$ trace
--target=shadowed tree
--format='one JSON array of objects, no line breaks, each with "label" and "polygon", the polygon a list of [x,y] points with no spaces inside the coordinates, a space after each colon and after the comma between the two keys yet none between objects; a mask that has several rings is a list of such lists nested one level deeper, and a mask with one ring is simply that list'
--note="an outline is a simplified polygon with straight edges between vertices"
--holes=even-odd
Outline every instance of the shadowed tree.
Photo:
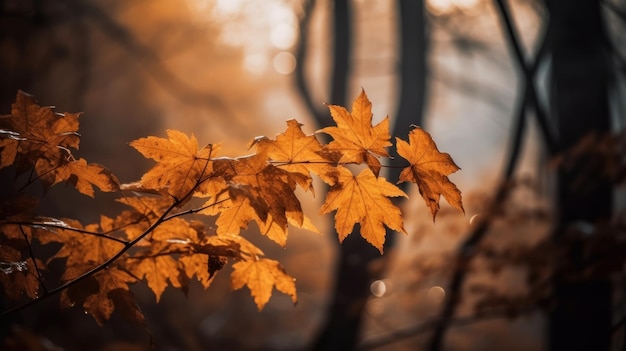
[{"label": "shadowed tree", "polygon": [[[339,247],[334,283],[326,318],[313,345],[314,350],[346,350],[355,348],[364,316],[366,303],[370,293],[369,286],[376,279],[380,278],[385,266],[383,261],[389,256],[383,256],[359,235],[358,225]],[[399,53],[398,72],[399,98],[392,136],[404,135],[411,124],[422,125],[426,88],[426,28],[424,18],[424,1],[400,0],[396,2],[399,19],[398,27]],[[346,96],[352,40],[352,15],[348,0],[333,1],[333,11],[331,78],[330,103],[346,105]],[[314,1],[306,1],[304,7],[304,13],[300,22],[301,34],[297,56],[300,63],[296,76],[296,82],[308,108],[319,126],[327,126],[330,122],[329,113],[317,111],[308,91],[303,66],[307,41],[307,29],[310,13],[314,7]],[[387,252],[393,245],[395,232],[387,229],[385,248]],[[397,180],[402,167],[390,167],[388,171],[388,179]],[[407,182],[400,186],[405,190]],[[401,159],[396,155],[392,155],[397,160]]]}]

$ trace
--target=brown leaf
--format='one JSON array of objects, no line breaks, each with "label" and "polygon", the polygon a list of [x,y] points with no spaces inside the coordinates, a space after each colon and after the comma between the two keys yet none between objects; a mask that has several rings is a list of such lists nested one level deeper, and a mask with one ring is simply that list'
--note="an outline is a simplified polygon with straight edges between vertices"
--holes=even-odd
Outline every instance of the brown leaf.
[{"label": "brown leaf", "polygon": [[396,142],[398,154],[407,160],[411,165],[402,170],[398,183],[405,182],[413,182],[418,185],[419,191],[431,211],[434,221],[439,208],[439,199],[442,194],[450,205],[464,212],[461,193],[457,187],[446,177],[460,169],[454,162],[449,154],[440,152],[429,134],[422,129],[418,127],[409,132],[409,143],[397,137]]}]

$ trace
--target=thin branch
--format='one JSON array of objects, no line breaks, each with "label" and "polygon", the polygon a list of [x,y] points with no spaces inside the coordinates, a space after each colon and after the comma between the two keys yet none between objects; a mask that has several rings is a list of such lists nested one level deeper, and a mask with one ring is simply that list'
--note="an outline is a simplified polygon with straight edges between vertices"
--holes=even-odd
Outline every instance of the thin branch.
[{"label": "thin branch", "polygon": [[125,240],[107,235],[107,233],[114,232],[130,224],[128,224],[111,230],[106,232],[100,233],[72,227],[65,225],[49,223],[41,222],[10,221],[2,223],[4,224],[10,224],[22,226],[34,227],[38,227],[53,228],[67,230],[82,234],[90,235],[109,240],[115,241],[122,244],[127,245],[129,242]]},{"label": "thin branch", "polygon": [[40,285],[44,291],[44,293],[47,293],[48,291],[44,283],[43,278],[41,274],[40,268],[39,268],[33,251],[32,246],[22,226],[20,224],[19,228],[22,235],[27,245],[27,248],[31,259],[32,259],[35,269],[38,281],[39,281]]},{"label": "thin branch", "polygon": [[[148,235],[154,231],[160,224],[169,220],[183,215],[189,213],[195,213],[201,209],[194,209],[169,215],[176,207],[180,206],[183,201],[196,190],[200,183],[202,177],[202,173],[194,187],[190,190],[188,195],[183,197],[183,200],[175,201],[161,214],[157,220],[153,223],[141,234],[134,239],[124,243],[124,247],[111,257],[104,262],[82,274],[76,278],[48,291],[37,298],[20,305],[1,312],[0,317],[6,316],[29,307],[70,287],[75,285],[107,268],[125,254],[129,250]],[[218,202],[210,206],[220,203]]]}]

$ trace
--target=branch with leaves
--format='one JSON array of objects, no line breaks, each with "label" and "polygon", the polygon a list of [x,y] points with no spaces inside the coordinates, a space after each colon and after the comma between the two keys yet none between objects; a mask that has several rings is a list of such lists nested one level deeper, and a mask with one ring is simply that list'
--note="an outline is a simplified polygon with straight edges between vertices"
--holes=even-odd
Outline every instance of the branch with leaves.
[{"label": "branch with leaves", "polygon": [[[135,303],[130,287],[143,280],[159,300],[167,286],[186,290],[191,279],[197,279],[208,289],[218,270],[232,261],[231,285],[234,290],[248,286],[259,311],[267,304],[274,288],[297,301],[295,281],[276,260],[265,257],[264,253],[241,234],[253,221],[260,233],[281,246],[286,246],[289,226],[318,231],[304,212],[295,191],[298,187],[313,195],[313,174],[331,187],[321,208],[322,213],[335,212],[336,229],[341,242],[359,223],[362,237],[382,252],[387,227],[404,233],[402,213],[390,198],[408,196],[396,186],[378,175],[382,165],[379,159],[390,156],[386,149],[392,146],[388,118],[372,126],[371,103],[363,90],[355,101],[350,112],[340,106],[328,105],[335,124],[308,136],[296,120],[287,120],[287,129],[273,138],[259,137],[250,142],[253,154],[234,158],[221,156],[219,143],[200,147],[196,138],[175,130],[168,130],[165,138],[150,136],[133,141],[130,146],[157,163],[136,182],[123,184],[105,167],[73,156],[79,145],[78,114],[56,114],[51,107],[40,107],[32,96],[19,92],[10,114],[0,117],[0,168],[13,169],[16,174],[16,192],[0,205],[0,284],[7,299],[14,301],[14,307],[1,313],[6,315],[60,293],[61,307],[80,306],[100,324],[104,323],[116,309],[133,322],[144,325],[144,317]],[[408,135],[408,141],[395,138],[398,154],[408,162],[397,181],[416,183],[435,220],[441,195],[453,206],[463,211],[461,192],[447,177],[459,169],[448,154],[441,153],[428,133],[416,126]],[[113,218],[102,215],[99,222],[85,225],[74,219],[46,217],[36,213],[38,199],[26,195],[25,189],[36,183],[47,189],[59,183],[70,183],[82,194],[94,198],[96,190],[119,193],[118,202],[128,207]],[[52,288],[46,280],[47,265],[53,260],[63,260],[65,269],[58,285]],[[38,248],[54,243],[59,249],[47,257],[37,255]],[[317,133],[329,134],[333,140],[326,144],[318,142]],[[215,230],[210,233],[202,220],[215,220]],[[364,165],[360,171],[349,165]]]}]

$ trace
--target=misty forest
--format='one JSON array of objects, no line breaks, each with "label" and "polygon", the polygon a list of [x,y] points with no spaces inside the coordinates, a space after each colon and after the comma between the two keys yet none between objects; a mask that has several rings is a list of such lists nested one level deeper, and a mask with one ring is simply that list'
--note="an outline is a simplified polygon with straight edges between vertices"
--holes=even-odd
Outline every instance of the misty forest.
[{"label": "misty forest", "polygon": [[460,350],[626,350],[626,2],[619,0],[182,0],[0,0],[0,349],[9,351],[112,350]]}]

